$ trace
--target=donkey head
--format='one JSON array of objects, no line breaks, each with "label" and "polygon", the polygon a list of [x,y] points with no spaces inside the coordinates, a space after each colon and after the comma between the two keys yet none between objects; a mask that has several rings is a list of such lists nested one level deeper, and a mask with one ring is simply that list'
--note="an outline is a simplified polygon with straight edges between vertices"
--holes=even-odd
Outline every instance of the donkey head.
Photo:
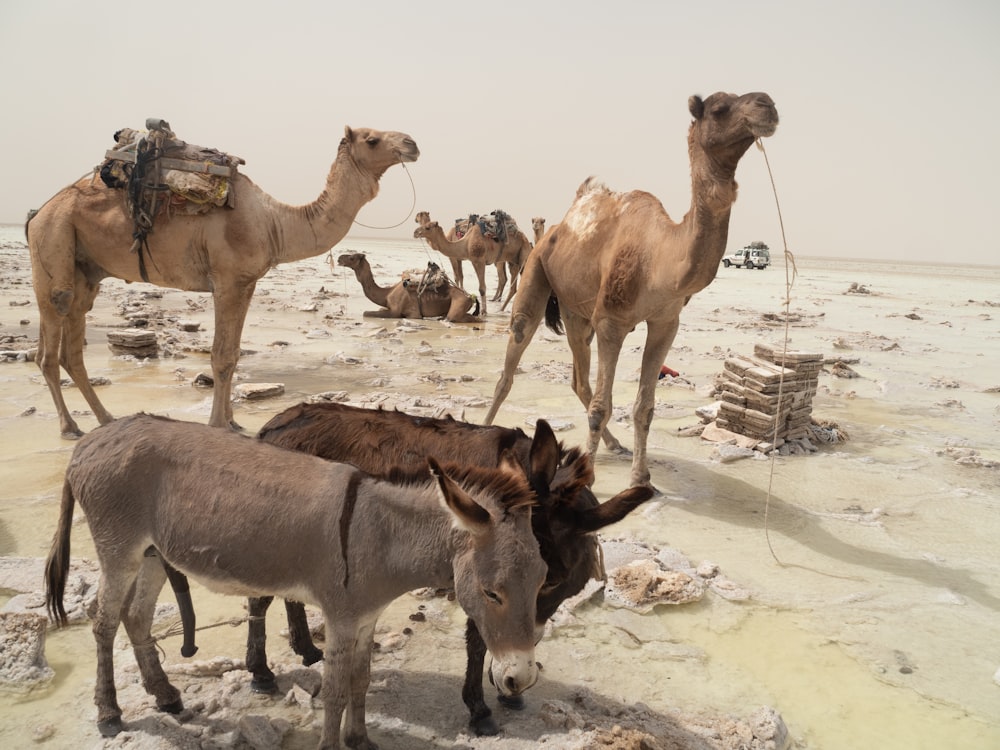
[{"label": "donkey head", "polygon": [[538,507],[532,515],[532,522],[541,553],[548,570],[537,603],[536,620],[541,627],[553,615],[563,601],[581,591],[591,577],[600,579],[604,577],[598,542],[593,533],[622,519],[653,495],[652,488],[640,486],[629,488],[603,503],[599,502],[589,486],[595,481],[591,456],[578,449],[562,451],[548,423],[538,419],[531,449],[529,479],[538,499]]},{"label": "donkey head", "polygon": [[494,659],[491,665],[491,680],[504,695],[517,695],[533,685],[537,678],[537,666],[534,659],[536,599],[545,577],[546,569],[531,527],[531,510],[536,498],[518,465],[506,462],[498,469],[484,469],[476,467],[449,468],[449,477],[434,459],[430,458],[427,463],[437,483],[442,502],[452,515],[456,527],[467,532],[467,542],[461,546],[453,561],[454,585],[457,600],[476,625]]}]

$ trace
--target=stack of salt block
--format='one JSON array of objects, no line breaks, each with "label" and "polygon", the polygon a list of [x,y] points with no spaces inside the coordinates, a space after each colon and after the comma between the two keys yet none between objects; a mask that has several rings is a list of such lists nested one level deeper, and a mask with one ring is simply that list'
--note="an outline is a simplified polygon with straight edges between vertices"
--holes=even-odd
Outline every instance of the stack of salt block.
[{"label": "stack of salt block", "polygon": [[716,421],[717,426],[748,437],[774,443],[771,447],[776,448],[786,441],[802,440],[808,442],[810,425],[812,420],[812,400],[818,389],[818,377],[823,361],[823,354],[798,351],[784,351],[780,348],[764,344],[756,344],[752,358],[738,356],[726,358],[720,386],[722,399]]}]

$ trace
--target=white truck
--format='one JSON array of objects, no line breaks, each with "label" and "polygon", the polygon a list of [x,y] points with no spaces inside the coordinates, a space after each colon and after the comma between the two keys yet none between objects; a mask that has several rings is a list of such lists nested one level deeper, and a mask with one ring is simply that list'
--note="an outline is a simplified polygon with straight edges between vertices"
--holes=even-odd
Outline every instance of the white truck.
[{"label": "white truck", "polygon": [[738,267],[764,269],[770,265],[770,258],[768,247],[747,246],[742,249],[723,258],[722,262],[725,267],[735,266]]}]

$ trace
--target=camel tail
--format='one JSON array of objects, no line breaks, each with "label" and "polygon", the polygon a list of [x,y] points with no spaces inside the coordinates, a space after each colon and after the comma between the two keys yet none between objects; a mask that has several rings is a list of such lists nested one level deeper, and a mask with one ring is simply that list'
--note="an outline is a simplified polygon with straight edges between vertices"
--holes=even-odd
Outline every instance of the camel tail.
[{"label": "camel tail", "polygon": [[31,221],[38,213],[40,209],[29,209],[26,219],[25,224],[25,236],[26,242],[28,239],[28,228]]},{"label": "camel tail", "polygon": [[479,316],[481,307],[480,303],[480,299],[478,295],[474,295],[474,306],[472,314],[474,316]]},{"label": "camel tail", "polygon": [[46,593],[46,607],[50,617],[59,626],[68,625],[68,618],[63,602],[70,561],[70,539],[75,499],[68,479],[64,484],[58,526],[45,567]]},{"label": "camel tail", "polygon": [[564,332],[558,300],[555,295],[550,295],[547,304],[545,312],[545,323],[548,328],[558,335],[562,335]]}]

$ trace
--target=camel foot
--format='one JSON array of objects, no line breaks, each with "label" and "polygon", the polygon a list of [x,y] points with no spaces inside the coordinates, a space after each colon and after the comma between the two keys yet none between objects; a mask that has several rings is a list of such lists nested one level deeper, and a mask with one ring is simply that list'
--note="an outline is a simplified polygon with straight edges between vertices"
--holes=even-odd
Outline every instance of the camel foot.
[{"label": "camel foot", "polygon": [[120,717],[114,717],[114,718],[98,721],[97,724],[100,735],[104,737],[116,737],[123,729],[123,724]]},{"label": "camel foot", "polygon": [[508,709],[518,711],[524,710],[525,706],[525,701],[521,695],[511,696],[500,694],[497,697],[499,703]]},{"label": "camel foot", "polygon": [[251,681],[251,692],[259,694],[273,694],[277,693],[277,688],[275,678],[273,676],[269,677],[260,678],[254,677]]},{"label": "camel foot", "polygon": [[469,724],[476,736],[483,736],[488,737],[500,735],[500,727],[494,720],[490,714],[477,718],[471,719]]},{"label": "camel foot", "polygon": [[74,425],[72,428],[67,428],[61,432],[61,437],[66,440],[78,440],[84,435],[83,431],[78,427]]},{"label": "camel foot", "polygon": [[168,704],[160,705],[157,706],[157,710],[164,713],[175,714],[181,713],[184,709],[183,703],[181,699],[179,699]]},{"label": "camel foot", "polygon": [[378,745],[370,740],[367,735],[359,736],[353,736],[349,734],[345,738],[344,743],[348,748],[352,748],[352,750],[378,750]]}]

